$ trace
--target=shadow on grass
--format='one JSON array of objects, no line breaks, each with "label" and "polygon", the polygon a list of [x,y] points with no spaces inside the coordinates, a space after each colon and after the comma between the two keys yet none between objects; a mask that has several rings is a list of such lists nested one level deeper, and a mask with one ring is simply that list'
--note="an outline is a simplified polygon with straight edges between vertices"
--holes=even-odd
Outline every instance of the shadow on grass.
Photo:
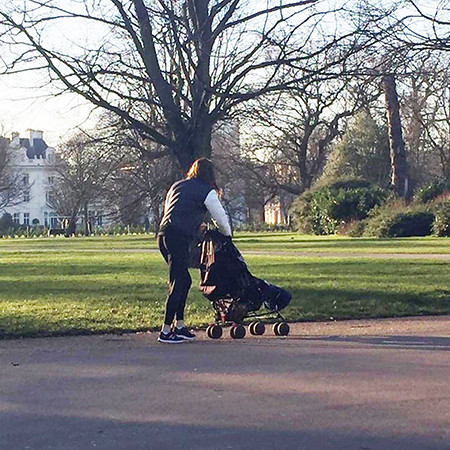
[{"label": "shadow on grass", "polygon": [[152,271],[159,270],[159,271],[166,270],[164,262],[159,262],[150,261],[140,264],[131,264],[128,262],[123,263],[119,262],[115,263],[89,263],[83,262],[77,263],[47,262],[19,263],[16,262],[4,267],[0,275],[1,278],[8,277],[13,277],[19,280],[28,276],[33,276],[41,274],[48,277],[57,276],[71,276],[76,275],[80,276],[130,273],[141,274],[148,274]]},{"label": "shadow on grass", "polygon": [[[159,323],[164,306],[167,289],[167,269],[163,261],[155,258],[125,258],[115,255],[113,259],[104,261],[100,258],[93,261],[88,258],[65,264],[48,258],[35,262],[15,261],[2,267],[0,301],[0,329],[4,334],[29,335],[45,333],[62,334],[139,330],[143,328],[143,316],[150,317],[149,324]],[[334,259],[325,261],[312,258],[278,257],[250,258],[250,271],[256,276],[283,287],[293,294],[293,300],[284,313],[289,321],[298,321],[384,317],[450,313],[450,274],[447,262],[421,261],[377,261]],[[203,325],[212,319],[212,308],[195,287],[199,276],[193,271],[194,279],[187,306],[193,308],[186,314],[196,318],[194,325]]]},{"label": "shadow on grass", "polygon": [[[45,299],[43,306],[44,311],[39,311],[41,306],[38,299],[31,307],[36,309],[35,314],[17,311],[4,312],[0,318],[0,337],[64,335],[102,333],[115,333],[155,329],[146,322],[146,318],[153,318],[149,322],[155,324],[155,317],[162,316],[164,308],[166,289],[159,286],[150,287],[144,283],[134,284],[131,292],[121,285],[112,290],[110,284],[103,285],[97,283],[84,283],[83,288],[84,298],[79,298],[79,286],[49,286],[45,288],[46,295],[57,299],[63,295],[64,301],[53,301]],[[320,289],[313,287],[290,289],[293,296],[291,303],[283,312],[287,320],[294,322],[308,321],[357,319],[408,316],[450,314],[450,300],[434,295],[416,295],[404,293],[373,290],[361,292],[343,289]],[[213,311],[208,301],[197,292],[192,292],[187,305],[200,315],[199,322],[193,325],[202,325],[212,318]],[[76,305],[84,312],[82,317],[77,317],[80,313]],[[261,312],[267,311],[262,307]]]},{"label": "shadow on grass", "polygon": [[374,318],[429,314],[450,314],[450,293],[445,290],[436,290],[423,293],[403,292],[399,289],[379,289],[321,288],[316,287],[302,288],[294,287],[289,290],[293,295],[293,299],[286,312],[289,319],[294,321],[308,319],[329,319]]}]

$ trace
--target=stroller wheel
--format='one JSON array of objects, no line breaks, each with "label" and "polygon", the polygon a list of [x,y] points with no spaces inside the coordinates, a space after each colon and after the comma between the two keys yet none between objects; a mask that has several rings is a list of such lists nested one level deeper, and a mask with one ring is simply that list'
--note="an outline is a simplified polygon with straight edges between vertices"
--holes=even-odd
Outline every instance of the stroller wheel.
[{"label": "stroller wheel", "polygon": [[245,337],[246,333],[245,327],[241,325],[235,325],[230,328],[230,336],[234,339],[242,339]]},{"label": "stroller wheel", "polygon": [[252,335],[256,335],[259,336],[264,334],[265,332],[265,326],[263,322],[252,322],[249,326],[249,330]]},{"label": "stroller wheel", "polygon": [[222,335],[222,327],[221,327],[218,325],[211,325],[207,327],[207,334],[209,338],[214,339],[219,339]]},{"label": "stroller wheel", "polygon": [[278,328],[280,324],[281,323],[275,323],[272,327],[273,332],[276,336],[280,336]]},{"label": "stroller wheel", "polygon": [[290,331],[290,327],[288,323],[284,322],[283,322],[279,324],[278,330],[281,336],[286,336],[288,335]]},{"label": "stroller wheel", "polygon": [[278,323],[274,324],[273,329],[275,335],[278,336],[287,336],[289,333],[290,329],[289,324],[285,322],[280,322],[282,323]]}]

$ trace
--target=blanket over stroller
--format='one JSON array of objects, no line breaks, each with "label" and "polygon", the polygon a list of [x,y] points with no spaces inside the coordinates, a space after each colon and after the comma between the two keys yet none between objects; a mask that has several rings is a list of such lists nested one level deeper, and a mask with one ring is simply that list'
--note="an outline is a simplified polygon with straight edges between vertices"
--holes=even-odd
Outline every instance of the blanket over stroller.
[{"label": "blanket over stroller", "polygon": [[230,237],[225,236],[215,230],[206,232],[203,240],[200,264],[200,289],[204,296],[213,302],[226,299],[231,299],[245,307],[246,312],[256,311],[260,309],[263,303],[268,310],[275,312],[280,311],[288,305],[291,299],[291,294],[284,289],[268,283],[253,276],[248,269],[244,259],[239,251],[234,245]]}]

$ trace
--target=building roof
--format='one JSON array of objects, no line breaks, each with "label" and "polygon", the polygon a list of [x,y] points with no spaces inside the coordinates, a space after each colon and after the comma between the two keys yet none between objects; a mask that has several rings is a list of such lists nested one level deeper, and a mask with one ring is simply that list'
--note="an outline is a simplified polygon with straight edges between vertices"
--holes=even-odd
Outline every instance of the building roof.
[{"label": "building roof", "polygon": [[27,157],[30,159],[39,158],[46,159],[46,150],[48,147],[44,140],[39,138],[34,138],[31,146],[30,139],[26,138],[21,138],[20,141],[21,146],[26,148]]}]

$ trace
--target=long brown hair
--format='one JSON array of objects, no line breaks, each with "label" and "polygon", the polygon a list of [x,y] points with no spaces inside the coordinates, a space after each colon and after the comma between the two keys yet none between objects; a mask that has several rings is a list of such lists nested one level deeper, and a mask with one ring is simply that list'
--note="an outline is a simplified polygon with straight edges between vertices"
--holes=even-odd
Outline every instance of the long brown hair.
[{"label": "long brown hair", "polygon": [[194,161],[187,173],[186,179],[195,179],[215,189],[219,192],[215,177],[213,164],[210,159],[206,158],[201,158]]}]

